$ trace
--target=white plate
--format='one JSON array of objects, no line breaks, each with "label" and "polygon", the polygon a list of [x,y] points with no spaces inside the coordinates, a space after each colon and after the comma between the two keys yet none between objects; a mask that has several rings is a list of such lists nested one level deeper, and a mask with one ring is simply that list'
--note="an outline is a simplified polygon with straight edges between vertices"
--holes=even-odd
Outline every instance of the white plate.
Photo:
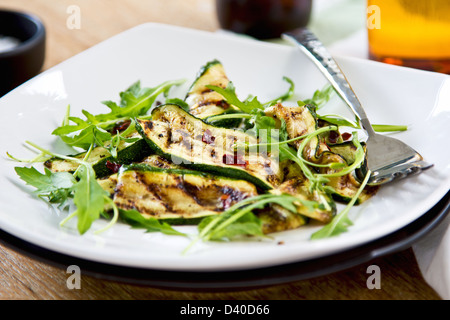
[{"label": "white plate", "polygon": [[[81,109],[87,109],[94,113],[107,111],[101,100],[119,100],[118,93],[139,79],[144,86],[153,86],[167,80],[187,78],[186,86],[179,89],[179,94],[183,94],[201,66],[209,60],[220,59],[241,97],[253,94],[266,101],[284,92],[287,86],[282,77],[287,76],[294,80],[299,98],[310,98],[315,90],[323,87],[327,82],[303,55],[292,47],[157,24],[145,24],[118,35],[41,74],[0,99],[1,157],[0,228],[24,240],[45,248],[72,256],[115,265],[179,271],[205,271],[240,270],[306,260],[345,250],[379,238],[399,229],[421,216],[442,198],[450,187],[450,150],[449,146],[450,100],[450,81],[448,76],[386,65],[368,61],[337,57],[338,62],[348,77],[373,123],[408,124],[411,130],[394,135],[419,151],[435,167],[419,175],[383,187],[375,197],[362,206],[354,209],[351,214],[354,224],[347,233],[329,239],[310,241],[308,236],[319,227],[311,225],[296,230],[275,234],[273,240],[224,243],[200,243],[186,255],[180,254],[191,241],[182,237],[168,236],[158,233],[147,233],[119,223],[103,234],[93,235],[94,231],[105,225],[106,221],[97,221],[83,237],[76,232],[76,218],[62,228],[58,224],[65,216],[48,208],[46,204],[23,191],[29,190],[13,171],[18,164],[7,159],[6,152],[22,158],[29,158],[35,155],[22,144],[27,140],[52,149],[61,147],[51,132],[60,123],[69,103],[75,115],[80,115]],[[339,99],[335,98],[326,111],[349,112]],[[179,227],[183,232],[195,233],[195,227]]]}]

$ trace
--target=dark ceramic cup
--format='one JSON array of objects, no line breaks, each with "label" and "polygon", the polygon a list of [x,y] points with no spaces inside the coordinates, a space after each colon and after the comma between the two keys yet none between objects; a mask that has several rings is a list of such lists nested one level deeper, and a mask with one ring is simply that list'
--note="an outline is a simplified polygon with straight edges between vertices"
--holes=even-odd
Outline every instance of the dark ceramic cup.
[{"label": "dark ceramic cup", "polygon": [[224,29],[239,33],[246,34],[259,39],[263,39],[278,38],[283,32],[306,26],[309,22],[312,9],[312,0],[216,0],[216,8],[219,25]]},{"label": "dark ceramic cup", "polygon": [[44,62],[45,54],[45,44],[46,34],[44,25],[38,17],[27,13],[11,11],[0,10],[0,36],[4,39],[8,38],[18,40],[18,44],[12,48],[0,51],[0,97],[7,93],[19,85],[38,74],[41,70]]}]

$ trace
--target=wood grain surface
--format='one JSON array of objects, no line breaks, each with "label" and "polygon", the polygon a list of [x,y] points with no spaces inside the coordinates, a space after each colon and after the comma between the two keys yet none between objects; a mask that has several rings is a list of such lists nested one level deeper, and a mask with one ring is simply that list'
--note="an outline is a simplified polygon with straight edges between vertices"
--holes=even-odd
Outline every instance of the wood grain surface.
[{"label": "wood grain surface", "polygon": [[[413,253],[410,249],[381,258],[341,272],[302,281],[256,289],[231,291],[181,290],[164,289],[118,282],[85,275],[81,272],[81,289],[68,289],[67,282],[70,273],[65,269],[35,259],[0,242],[0,299],[39,300],[108,300],[112,299],[129,300],[141,299],[156,300],[204,300],[208,299],[221,300],[326,300],[330,299],[343,300],[440,300],[439,296],[424,281],[419,270]],[[45,22],[47,33],[47,50],[44,68],[45,70],[120,32],[146,22],[158,22],[210,31],[218,30],[214,0],[57,0],[0,0],[0,8],[16,9],[36,14]],[[369,276],[366,269],[370,265],[377,265],[381,271],[381,289],[368,289],[366,283]],[[71,29],[68,25],[70,7],[76,5],[80,10],[80,28]]]}]

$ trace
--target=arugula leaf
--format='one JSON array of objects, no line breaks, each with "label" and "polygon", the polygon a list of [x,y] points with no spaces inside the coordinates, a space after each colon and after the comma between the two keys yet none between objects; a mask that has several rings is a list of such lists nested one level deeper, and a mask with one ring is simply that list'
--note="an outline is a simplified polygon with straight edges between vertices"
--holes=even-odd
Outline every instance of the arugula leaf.
[{"label": "arugula leaf", "polygon": [[97,145],[102,147],[108,151],[113,158],[117,158],[118,153],[118,149],[122,141],[129,143],[133,143],[141,138],[126,138],[126,136],[135,130],[135,120],[131,119],[130,125],[128,127],[124,132],[120,133],[119,132],[111,138],[107,136],[107,140],[103,140],[105,136],[94,134],[94,139]]},{"label": "arugula leaf", "polygon": [[119,210],[121,219],[130,225],[135,228],[143,228],[147,230],[147,232],[161,232],[168,235],[174,235],[185,236],[187,235],[176,230],[171,226],[168,223],[162,222],[157,219],[152,217],[148,218],[143,217],[141,213],[136,210],[132,209],[133,210]]},{"label": "arugula leaf", "polygon": [[[356,117],[356,124],[343,117],[338,115],[317,115],[318,119],[322,120],[335,125],[340,126],[344,126],[353,128],[357,129],[361,129],[358,119]],[[372,126],[375,132],[390,132],[405,131],[409,128],[405,125],[389,125],[373,124]]]},{"label": "arugula leaf", "polygon": [[312,98],[310,99],[303,100],[303,103],[312,105],[317,109],[319,109],[325,105],[330,99],[332,94],[335,92],[333,87],[331,85],[327,84],[321,89],[323,90],[316,90],[314,93]]},{"label": "arugula leaf", "polygon": [[183,100],[179,98],[173,98],[169,99],[166,99],[166,104],[174,104],[180,106],[184,111],[189,112],[190,110],[190,108],[188,104]]},{"label": "arugula leaf", "polygon": [[234,84],[230,81],[225,89],[217,86],[210,85],[206,85],[206,87],[217,92],[222,95],[229,104],[234,106],[238,108],[242,111],[246,113],[250,114],[256,109],[264,110],[263,106],[257,99],[257,97],[253,97],[251,100],[249,99],[242,101],[237,97],[235,90]]},{"label": "arugula leaf", "polygon": [[60,188],[71,188],[75,181],[75,180],[71,173],[63,172],[52,173],[48,168],[44,168],[45,170],[45,174],[43,174],[33,167],[15,167],[14,169],[21,179],[25,181],[27,185],[33,186],[37,189],[36,192],[40,194],[48,193]]},{"label": "arugula leaf", "polygon": [[325,226],[311,235],[311,239],[313,240],[331,237],[336,236],[347,231],[349,226],[353,225],[353,223],[348,216],[349,211],[353,207],[361,193],[364,189],[368,182],[371,172],[369,169],[366,175],[358,190],[351,200],[343,210],[337,215]]},{"label": "arugula leaf", "polygon": [[135,117],[145,115],[152,106],[156,99],[161,94],[166,94],[171,87],[179,85],[185,80],[176,80],[174,81],[167,81],[153,88],[142,88],[139,81],[135,83],[125,91],[120,93],[121,99],[119,104],[112,101],[103,101],[102,103],[110,109],[109,113],[93,115],[86,110],[82,110],[83,115],[87,118],[85,120],[78,117],[73,117],[69,116],[70,110],[69,106],[62,125],[54,130],[52,134],[60,137],[64,142],[73,147],[79,147],[86,150],[91,144],[95,142],[95,135],[102,141],[107,141],[113,137],[106,131],[117,123],[118,121],[131,119]]},{"label": "arugula leaf", "polygon": [[33,167],[28,168],[26,167],[15,167],[15,170],[19,177],[29,185],[35,187],[36,189],[34,193],[42,197],[47,197],[50,202],[63,204],[70,196],[71,189],[76,182],[75,178],[70,173],[62,172],[52,173],[49,169],[45,168],[45,173],[43,174]]},{"label": "arugula leaf", "polygon": [[[57,154],[43,148],[31,142],[27,141],[28,144],[41,151],[43,155],[48,155],[59,158],[76,162],[80,165],[73,175],[65,172],[61,172],[53,173],[45,167],[45,174],[41,173],[34,168],[24,168],[16,167],[15,169],[18,175],[29,184],[37,188],[37,193],[41,196],[47,196],[50,202],[62,204],[70,198],[73,198],[73,202],[76,206],[76,210],[63,220],[60,224],[61,225],[77,215],[78,221],[77,227],[80,234],[84,234],[91,226],[94,221],[100,218],[104,213],[105,204],[109,203],[112,207],[114,212],[114,217],[108,226],[100,231],[106,230],[117,220],[118,210],[112,199],[109,198],[109,193],[102,188],[96,179],[95,172],[91,164],[79,159],[73,157]],[[89,148],[88,154],[92,150],[93,144]]]},{"label": "arugula leaf", "polygon": [[109,196],[107,192],[100,186],[95,178],[95,173],[92,167],[93,166],[83,165],[79,167],[78,174],[79,181],[73,186],[74,194],[74,203],[77,209],[72,215],[77,216],[78,220],[77,228],[80,234],[84,234],[91,226],[94,221],[100,218],[100,214],[104,211],[105,200],[104,198]]},{"label": "arugula leaf", "polygon": [[139,80],[124,92],[120,93],[121,100],[120,102],[120,106],[111,101],[103,101],[104,104],[111,109],[111,112],[107,114],[100,114],[95,116],[95,120],[99,122],[99,123],[122,118],[132,118],[147,114],[147,113],[152,106],[156,99],[161,94],[166,94],[171,87],[182,84],[185,80],[177,80],[173,81],[167,81],[153,88],[141,88]]},{"label": "arugula leaf", "polygon": [[288,194],[275,195],[271,194],[264,194],[245,199],[237,203],[217,216],[204,218],[198,227],[199,231],[198,235],[184,251],[185,254],[198,240],[230,240],[235,237],[240,236],[265,236],[262,231],[262,225],[257,217],[253,215],[252,211],[256,209],[261,209],[270,204],[277,204],[292,212],[297,213],[296,204],[302,204],[310,208],[321,206],[317,203],[314,203],[300,199]]},{"label": "arugula leaf", "polygon": [[63,141],[68,145],[74,147],[78,147],[87,150],[92,143],[96,141],[96,138],[103,141],[109,141],[112,136],[110,133],[103,130],[94,125],[90,125],[82,130],[77,134],[73,135],[64,134],[60,136]]},{"label": "arugula leaf", "polygon": [[[243,235],[248,236],[265,237],[264,233],[262,231],[262,221],[256,216],[251,212],[247,212],[243,215],[233,223],[213,233],[209,240],[219,241],[226,240],[230,240],[238,237]],[[208,225],[215,217],[209,217],[204,219],[199,225],[199,230],[202,230],[203,227]]]}]

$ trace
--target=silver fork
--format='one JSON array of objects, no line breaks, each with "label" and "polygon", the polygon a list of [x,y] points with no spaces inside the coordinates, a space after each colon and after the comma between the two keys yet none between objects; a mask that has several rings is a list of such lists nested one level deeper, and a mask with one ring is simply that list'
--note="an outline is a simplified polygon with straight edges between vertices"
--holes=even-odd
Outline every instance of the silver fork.
[{"label": "silver fork", "polygon": [[301,28],[282,34],[283,38],[298,46],[315,64],[325,76],[336,91],[356,115],[359,120],[361,127],[367,132],[368,138],[366,142],[366,146],[367,158],[366,165],[357,172],[358,179],[362,179],[370,169],[371,175],[368,182],[369,185],[378,185],[390,182],[413,174],[417,174],[433,166],[433,165],[426,162],[420,154],[409,146],[397,139],[383,135],[375,133],[362,106],[343,73],[336,62],[326,48],[308,28]]}]

